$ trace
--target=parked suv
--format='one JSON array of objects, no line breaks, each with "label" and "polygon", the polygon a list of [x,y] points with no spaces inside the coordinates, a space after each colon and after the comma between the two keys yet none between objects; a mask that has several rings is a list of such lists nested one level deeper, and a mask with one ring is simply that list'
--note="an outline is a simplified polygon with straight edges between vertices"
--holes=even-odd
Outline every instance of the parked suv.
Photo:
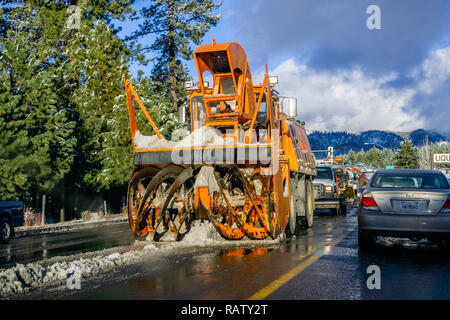
[{"label": "parked suv", "polygon": [[331,209],[334,214],[339,215],[346,215],[347,211],[347,198],[346,194],[348,179],[343,166],[339,165],[325,165],[316,167],[317,171],[317,175],[313,182],[314,186],[315,202],[315,209]]},{"label": "parked suv", "polygon": [[19,201],[0,201],[0,242],[4,244],[9,244],[10,238],[14,236],[14,228],[23,225],[24,221],[24,204]]}]

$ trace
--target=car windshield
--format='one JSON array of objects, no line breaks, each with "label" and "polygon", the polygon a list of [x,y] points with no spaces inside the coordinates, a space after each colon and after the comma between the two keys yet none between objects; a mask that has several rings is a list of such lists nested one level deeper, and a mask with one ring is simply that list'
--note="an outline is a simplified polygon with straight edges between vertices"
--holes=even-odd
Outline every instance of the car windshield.
[{"label": "car windshield", "polygon": [[331,168],[327,167],[317,167],[317,175],[316,179],[332,179],[332,172]]},{"label": "car windshield", "polygon": [[376,188],[403,188],[426,189],[448,189],[449,185],[445,178],[441,174],[419,173],[379,173],[372,179],[371,187]]}]

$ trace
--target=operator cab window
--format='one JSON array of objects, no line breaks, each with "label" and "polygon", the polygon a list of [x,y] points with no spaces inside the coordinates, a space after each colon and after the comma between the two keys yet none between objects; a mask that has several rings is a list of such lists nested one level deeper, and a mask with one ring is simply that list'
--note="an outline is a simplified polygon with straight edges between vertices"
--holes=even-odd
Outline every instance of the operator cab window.
[{"label": "operator cab window", "polygon": [[[258,125],[265,128],[267,127],[267,120],[268,122],[267,115],[267,109],[266,94],[263,94],[262,100],[261,101],[260,106],[257,113],[257,125]],[[256,93],[255,96],[255,100],[256,104],[257,104],[260,94],[261,93]]]},{"label": "operator cab window", "polygon": [[[261,113],[267,113],[267,108],[266,95],[264,94],[262,98],[260,106],[258,110],[258,114]],[[255,100],[256,104],[257,104],[260,94],[261,93],[256,93],[255,96]]]}]

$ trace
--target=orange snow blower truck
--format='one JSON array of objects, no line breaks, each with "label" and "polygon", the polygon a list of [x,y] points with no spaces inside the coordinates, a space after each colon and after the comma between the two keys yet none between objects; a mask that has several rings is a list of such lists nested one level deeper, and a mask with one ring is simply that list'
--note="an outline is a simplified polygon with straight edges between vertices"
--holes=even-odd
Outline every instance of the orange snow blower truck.
[{"label": "orange snow blower truck", "polygon": [[[280,96],[273,88],[279,79],[268,76],[267,65],[263,84],[253,85],[246,54],[238,43],[215,44],[214,39],[212,44],[200,46],[194,54],[199,80],[198,85],[191,82],[184,83],[190,98],[190,130],[176,139],[166,140],[161,134],[129,81],[124,77],[134,155],[134,171],[129,182],[127,203],[130,229],[139,240],[151,235],[155,241],[165,237],[180,240],[186,235],[195,219],[209,219],[224,239],[238,240],[245,237],[252,239],[278,238],[281,233],[294,234],[311,226],[313,222],[314,198],[312,181],[316,175],[314,156],[311,151],[303,123],[296,120],[297,106],[296,99]],[[138,129],[133,101],[133,96],[156,134],[152,136],[143,136]],[[212,86],[205,80],[212,80]]]}]

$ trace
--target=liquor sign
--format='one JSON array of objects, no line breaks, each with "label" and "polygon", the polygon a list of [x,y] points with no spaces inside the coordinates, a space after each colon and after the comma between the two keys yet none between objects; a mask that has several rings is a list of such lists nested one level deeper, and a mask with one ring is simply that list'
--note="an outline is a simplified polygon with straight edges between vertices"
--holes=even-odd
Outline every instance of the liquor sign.
[{"label": "liquor sign", "polygon": [[450,154],[434,154],[433,157],[433,162],[437,164],[438,163],[449,163],[450,165]]}]

